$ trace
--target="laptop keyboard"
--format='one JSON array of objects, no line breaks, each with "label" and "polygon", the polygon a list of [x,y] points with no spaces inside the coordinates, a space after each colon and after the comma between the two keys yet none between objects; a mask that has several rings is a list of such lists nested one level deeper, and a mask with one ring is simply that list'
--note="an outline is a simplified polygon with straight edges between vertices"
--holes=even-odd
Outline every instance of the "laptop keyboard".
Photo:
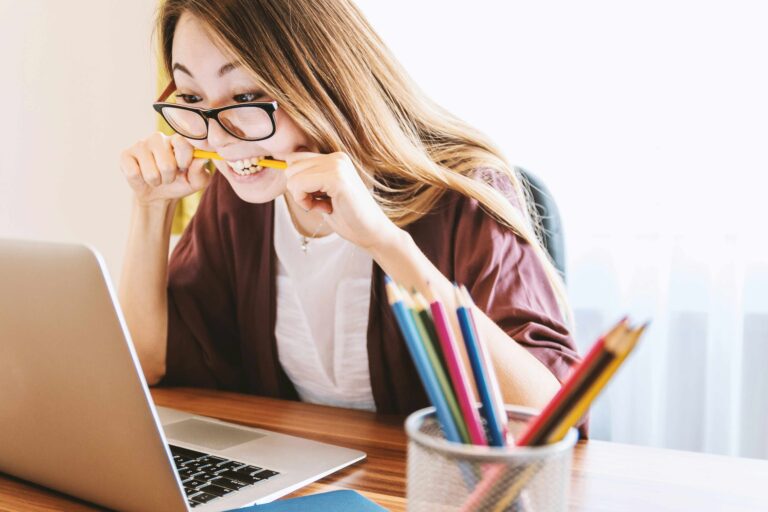
[{"label": "laptop keyboard", "polygon": [[193,450],[173,445],[169,445],[172,455],[189,503],[192,508],[272,477],[277,476],[278,472],[234,461]]}]

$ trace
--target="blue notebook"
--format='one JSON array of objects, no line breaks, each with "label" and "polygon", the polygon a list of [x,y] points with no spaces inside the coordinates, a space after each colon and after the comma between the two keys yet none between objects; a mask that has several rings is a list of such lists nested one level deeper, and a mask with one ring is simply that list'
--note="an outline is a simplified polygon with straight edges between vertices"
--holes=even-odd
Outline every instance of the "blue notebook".
[{"label": "blue notebook", "polygon": [[288,499],[275,501],[267,504],[259,505],[236,509],[239,512],[326,512],[330,511],[339,512],[388,512],[387,510],[356,492],[349,490],[339,490]]}]

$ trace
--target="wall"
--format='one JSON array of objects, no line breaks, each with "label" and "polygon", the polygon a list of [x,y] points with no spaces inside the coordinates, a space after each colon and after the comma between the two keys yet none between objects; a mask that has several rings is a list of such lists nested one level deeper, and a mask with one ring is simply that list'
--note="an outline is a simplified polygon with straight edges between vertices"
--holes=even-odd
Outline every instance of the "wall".
[{"label": "wall", "polygon": [[0,236],[87,242],[102,250],[114,278],[119,272],[130,209],[130,193],[120,174],[118,163],[121,150],[153,130],[155,112],[150,108],[155,90],[155,67],[149,44],[155,0],[80,0],[76,2],[0,0],[0,58],[3,63],[3,78],[0,82],[3,116],[0,133]]}]

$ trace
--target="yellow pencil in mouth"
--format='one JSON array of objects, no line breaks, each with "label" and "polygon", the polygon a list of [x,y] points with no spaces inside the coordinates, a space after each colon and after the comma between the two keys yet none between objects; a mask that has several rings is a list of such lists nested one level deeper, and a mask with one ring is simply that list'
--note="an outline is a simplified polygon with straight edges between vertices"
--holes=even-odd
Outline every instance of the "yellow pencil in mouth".
[{"label": "yellow pencil in mouth", "polygon": [[[262,167],[272,168],[279,169],[286,169],[288,164],[284,161],[271,159],[263,159],[258,161],[258,165]],[[203,158],[217,160],[224,160],[218,153],[196,149],[193,152],[193,158]]]}]

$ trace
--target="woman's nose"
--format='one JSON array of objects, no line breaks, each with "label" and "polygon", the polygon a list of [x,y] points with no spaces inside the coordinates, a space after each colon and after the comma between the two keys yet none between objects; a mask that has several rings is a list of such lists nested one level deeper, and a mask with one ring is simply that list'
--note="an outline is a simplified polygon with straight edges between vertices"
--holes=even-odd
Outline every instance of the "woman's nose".
[{"label": "woman's nose", "polygon": [[223,128],[216,119],[210,119],[208,125],[208,133],[207,140],[210,145],[217,149],[232,143],[238,142],[239,139],[234,137],[223,129]]}]

